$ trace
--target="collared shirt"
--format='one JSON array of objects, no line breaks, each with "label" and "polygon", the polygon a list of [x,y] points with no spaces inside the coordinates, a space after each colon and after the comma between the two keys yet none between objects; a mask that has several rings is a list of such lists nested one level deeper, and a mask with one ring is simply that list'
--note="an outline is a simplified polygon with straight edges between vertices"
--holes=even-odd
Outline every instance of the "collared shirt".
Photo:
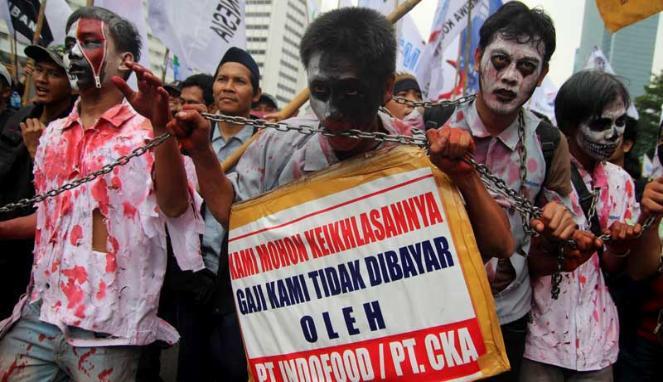
[{"label": "collared shirt", "polygon": [[[202,241],[202,251],[205,267],[212,272],[216,273],[219,267],[219,258],[223,239],[225,235],[225,229],[213,216],[209,209],[205,204],[205,229]],[[227,140],[223,136],[220,132],[218,125],[214,124],[212,136],[212,146],[219,160],[223,161],[247,140],[252,136],[254,129],[252,126],[246,126]]]},{"label": "collared shirt", "polygon": [[[596,252],[592,257],[574,271],[562,274],[559,298],[554,301],[551,296],[551,276],[541,277],[533,281],[533,297],[532,318],[526,343],[525,357],[532,360],[573,370],[585,371],[602,369],[614,363],[618,355],[619,326],[616,308],[605,282],[598,255]],[[635,198],[635,187],[629,174],[621,168],[609,162],[597,163],[592,174],[587,172],[576,160],[572,158],[589,192],[596,187],[601,188],[596,203],[596,211],[601,230],[607,229],[615,221],[637,220],[641,209]],[[578,194],[575,189],[572,196],[574,214],[581,229],[590,230],[578,201]]]},{"label": "collared shirt", "polygon": [[[199,250],[199,235],[203,230],[203,222],[199,213],[200,199],[190,186],[191,206],[178,218],[168,218],[161,213],[157,203],[152,176],[155,156],[149,151],[144,155],[133,159],[126,165],[117,167],[110,173],[68,192],[63,193],[38,205],[32,283],[28,297],[22,299],[14,310],[14,315],[0,325],[2,331],[20,317],[21,304],[42,300],[40,320],[59,326],[66,336],[70,326],[104,334],[104,338],[84,340],[68,336],[69,343],[75,346],[144,345],[159,339],[173,344],[178,338],[177,331],[157,316],[160,291],[166,266],[166,225],[170,234],[173,251],[181,269],[201,270],[203,265]],[[154,135],[150,124],[125,101],[107,110],[91,128],[83,129],[76,104],[69,117],[52,122],[44,131],[36,154],[34,174],[36,192],[42,193],[100,169],[114,158],[128,154]],[[93,213],[97,209],[104,217],[108,237],[105,253],[92,249]]]},{"label": "collared shirt", "polygon": [[[493,174],[505,181],[510,188],[521,191],[521,177],[518,127],[519,123],[518,118],[507,128],[496,136],[492,136],[483,123],[476,108],[476,102],[459,106],[447,123],[450,127],[466,129],[470,132],[475,142],[474,159],[488,167]],[[498,203],[503,206],[506,210],[515,244],[515,251],[509,260],[515,272],[515,279],[504,289],[494,294],[497,313],[502,325],[509,323],[521,318],[531,310],[531,291],[526,256],[529,251],[530,237],[525,233],[521,216],[507,201],[500,197],[495,197]],[[546,172],[546,165],[540,141],[535,131],[541,120],[525,109],[524,114],[524,127],[527,175],[524,190],[525,196],[534,203],[541,190],[545,199],[568,201],[568,197],[562,198],[558,193],[543,186]],[[490,281],[493,281],[498,260],[493,258],[486,263],[486,270]]]},{"label": "collared shirt", "polygon": [[[298,179],[310,173],[324,169],[335,163],[339,162],[327,138],[319,134],[307,135],[293,131],[283,132],[271,130],[266,131],[250,146],[237,165],[236,171],[228,176],[233,185],[235,193],[235,199],[239,201],[251,198]],[[411,126],[380,111],[378,115],[385,130],[391,134],[411,135]],[[299,118],[293,118],[283,122],[290,125],[304,125],[318,127],[320,122],[314,116],[310,115]]]}]

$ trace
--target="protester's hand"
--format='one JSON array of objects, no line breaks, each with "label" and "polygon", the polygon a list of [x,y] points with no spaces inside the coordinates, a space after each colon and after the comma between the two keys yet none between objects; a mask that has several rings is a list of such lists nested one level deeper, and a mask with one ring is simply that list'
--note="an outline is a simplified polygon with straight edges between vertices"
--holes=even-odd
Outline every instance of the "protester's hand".
[{"label": "protester's hand", "polygon": [[32,76],[34,69],[34,65],[32,61],[30,60],[29,59],[23,67],[23,71],[21,83],[24,83],[26,78],[29,76]]},{"label": "protester's hand", "polygon": [[431,160],[437,167],[448,175],[453,178],[465,175],[475,170],[471,165],[463,160],[465,156],[473,152],[474,148],[474,142],[470,134],[466,130],[446,126],[438,129],[430,129],[426,131],[430,149],[430,156]]},{"label": "protester's hand", "polygon": [[542,213],[540,218],[531,219],[530,225],[535,231],[549,239],[566,240],[570,238],[577,229],[577,225],[573,219],[573,215],[569,212],[567,208],[556,202],[548,202],[543,208]]},{"label": "protester's hand", "polygon": [[609,229],[605,230],[604,233],[609,234],[611,239],[606,245],[610,252],[616,255],[622,255],[627,253],[633,246],[635,240],[639,238],[642,232],[642,228],[640,224],[632,225],[616,221],[612,223]]},{"label": "protester's hand", "polygon": [[181,146],[189,155],[194,156],[198,153],[203,151],[210,147],[211,123],[200,114],[207,109],[202,105],[183,105],[182,110],[176,114],[174,119],[169,122],[168,126],[169,130],[173,132],[178,140]]},{"label": "protester's hand", "polygon": [[138,92],[133,91],[124,79],[118,76],[113,76],[112,81],[119,90],[123,93],[127,100],[138,113],[150,120],[155,130],[161,130],[165,128],[170,118],[169,106],[168,102],[169,98],[168,92],[164,89],[159,78],[150,71],[137,63],[127,63],[128,68],[137,75]]},{"label": "protester's hand", "polygon": [[567,272],[572,272],[587,261],[597,250],[601,248],[603,244],[601,240],[595,237],[593,233],[587,231],[575,230],[571,238],[575,243],[575,248],[566,247],[563,266],[562,264],[562,271]]},{"label": "protester's hand", "polygon": [[641,220],[652,215],[663,215],[663,177],[660,177],[648,183],[645,187],[641,201],[642,213]]},{"label": "protester's hand", "polygon": [[29,118],[19,124],[22,132],[23,141],[32,159],[34,159],[39,141],[45,127],[43,123],[39,119],[33,118]]}]

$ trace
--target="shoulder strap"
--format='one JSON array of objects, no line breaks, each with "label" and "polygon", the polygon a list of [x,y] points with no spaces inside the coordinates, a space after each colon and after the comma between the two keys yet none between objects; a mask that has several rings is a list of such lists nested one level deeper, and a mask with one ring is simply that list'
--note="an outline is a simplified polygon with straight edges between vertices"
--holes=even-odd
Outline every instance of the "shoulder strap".
[{"label": "shoulder strap", "polygon": [[557,128],[542,119],[536,129],[536,132],[540,140],[545,163],[546,165],[545,179],[547,179],[549,174],[555,151],[561,139],[561,133],[558,128]]},{"label": "shoulder strap", "polygon": [[424,114],[424,125],[426,130],[432,128],[436,128],[440,127],[449,120],[455,111],[456,108],[455,105],[447,106],[443,106],[440,105],[425,109]]},{"label": "shoulder strap", "polygon": [[[575,164],[571,163],[571,181],[579,197],[579,202],[586,218],[589,217],[592,202],[594,196],[587,188]],[[600,236],[602,232],[597,214],[595,213],[592,217],[591,221],[589,221],[591,231],[597,236]]]}]

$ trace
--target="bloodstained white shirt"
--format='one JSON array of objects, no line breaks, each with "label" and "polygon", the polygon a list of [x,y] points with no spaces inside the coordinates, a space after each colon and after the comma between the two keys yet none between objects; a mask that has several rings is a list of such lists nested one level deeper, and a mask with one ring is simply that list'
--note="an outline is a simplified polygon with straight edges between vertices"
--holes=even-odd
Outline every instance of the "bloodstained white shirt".
[{"label": "bloodstained white shirt", "polygon": [[[4,331],[19,318],[23,303],[42,300],[40,320],[59,326],[67,336],[70,326],[104,334],[101,339],[85,340],[67,337],[69,343],[76,346],[143,345],[159,339],[173,344],[179,337],[175,329],[156,316],[166,265],[166,226],[179,266],[184,270],[199,270],[204,267],[200,251],[199,236],[203,231],[203,221],[199,213],[201,199],[190,186],[190,207],[178,218],[167,218],[158,207],[153,179],[154,157],[151,151],[93,181],[38,204],[33,267],[29,292],[15,308],[13,316],[0,324],[0,331]],[[142,145],[153,136],[152,125],[125,101],[106,111],[92,127],[84,130],[77,111],[77,103],[69,116],[49,124],[41,138],[35,159],[34,172],[36,193],[40,194],[98,170],[104,165]],[[105,251],[95,251],[92,247],[93,212],[97,208],[103,216],[108,236]]]},{"label": "bloodstained white shirt", "polygon": [[[526,342],[525,358],[544,363],[578,371],[600,370],[616,362],[618,354],[619,326],[617,311],[605,282],[598,255],[596,252],[592,257],[573,272],[563,273],[559,297],[556,301],[551,298],[551,276],[540,277],[533,280],[533,296],[532,317]],[[640,209],[635,197],[635,187],[629,174],[621,168],[609,162],[597,163],[592,174],[588,172],[572,157],[587,188],[591,192],[595,186],[601,190],[595,207],[601,230],[607,229],[615,221],[625,222],[638,219]],[[584,214],[578,202],[578,194],[575,188],[572,194],[573,212],[581,229],[589,230]]]}]

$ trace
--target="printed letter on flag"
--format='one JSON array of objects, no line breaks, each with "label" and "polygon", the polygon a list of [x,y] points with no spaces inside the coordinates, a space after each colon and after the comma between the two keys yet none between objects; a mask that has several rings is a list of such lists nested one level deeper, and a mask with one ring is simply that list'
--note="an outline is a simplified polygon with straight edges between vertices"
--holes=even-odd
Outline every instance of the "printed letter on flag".
[{"label": "printed letter on flag", "polygon": [[607,29],[613,33],[624,27],[646,18],[658,12],[663,11],[663,0],[596,0],[596,4]]},{"label": "printed letter on flag", "polygon": [[425,153],[417,148],[401,146],[376,152],[343,163],[254,199],[233,206],[229,230],[229,265],[232,287],[251,373],[255,381],[427,380],[431,381],[476,379],[496,374],[509,369],[492,296],[483,265],[461,197],[449,179],[432,165]]}]

